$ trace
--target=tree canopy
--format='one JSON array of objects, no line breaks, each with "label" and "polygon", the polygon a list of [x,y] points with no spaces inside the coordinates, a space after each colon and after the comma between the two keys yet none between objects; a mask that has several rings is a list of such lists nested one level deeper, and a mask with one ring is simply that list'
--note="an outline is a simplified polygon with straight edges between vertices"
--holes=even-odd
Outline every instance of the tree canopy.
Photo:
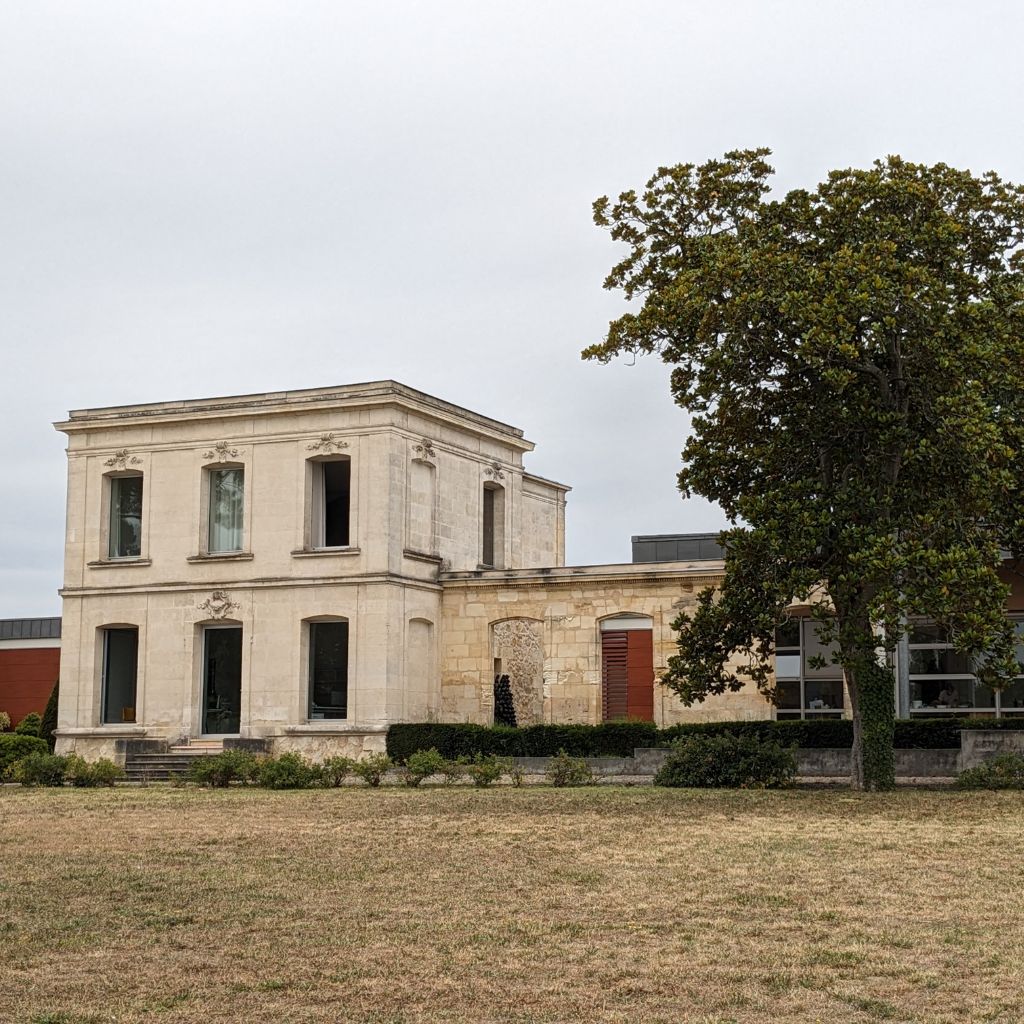
[{"label": "tree canopy", "polygon": [[866,169],[835,170],[816,188],[769,197],[769,150],[728,152],[721,160],[659,168],[643,190],[595,201],[594,220],[628,249],[604,282],[635,303],[583,357],[605,361],[624,353],[654,353],[673,366],[670,387],[676,403],[693,415],[678,487],[718,502],[733,525],[725,532],[726,576],[718,592],[702,594],[695,614],[678,619],[679,647],[664,680],[687,704],[753,682],[772,696],[771,651],[775,629],[793,603],[807,605],[823,640],[836,640],[854,716],[854,783],[878,789],[892,785],[893,679],[878,657],[879,646],[893,648],[911,616],[927,616],[946,628],[956,648],[974,654],[980,679],[997,686],[1017,672],[999,568],[1006,553],[1024,554],[1024,190],[989,173],[979,176],[941,164],[926,167],[892,156]]}]

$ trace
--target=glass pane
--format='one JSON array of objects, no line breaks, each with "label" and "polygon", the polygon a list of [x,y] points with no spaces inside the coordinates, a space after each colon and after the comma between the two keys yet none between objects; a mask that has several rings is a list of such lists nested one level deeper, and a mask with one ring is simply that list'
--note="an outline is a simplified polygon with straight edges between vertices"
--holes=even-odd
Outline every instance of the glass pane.
[{"label": "glass pane", "polygon": [[777,678],[793,678],[798,679],[800,674],[800,659],[798,654],[777,654],[775,660],[775,672]]},{"label": "glass pane", "polygon": [[242,551],[244,483],[243,469],[210,470],[210,515],[208,551],[213,552]]},{"label": "glass pane", "polygon": [[983,707],[992,707],[992,691],[979,686],[973,678],[964,679],[914,679],[910,681],[912,710],[926,709],[953,710],[978,706]]},{"label": "glass pane", "polygon": [[959,653],[947,648],[926,648],[922,649],[910,649],[909,675],[970,675],[972,666],[968,655]]},{"label": "glass pane", "polygon": [[948,639],[945,630],[933,623],[917,622],[911,624],[909,630],[909,644],[921,644],[946,643]]},{"label": "glass pane", "polygon": [[1024,678],[1018,678],[1001,692],[1000,699],[1002,709],[1007,710],[1018,709],[1024,711]]},{"label": "glass pane", "polygon": [[495,493],[493,488],[485,487],[483,494],[483,517],[482,530],[483,534],[482,565],[493,566],[495,546],[494,542],[495,532]]},{"label": "glass pane", "polygon": [[777,684],[777,702],[776,707],[780,709],[799,709],[801,705],[800,694],[800,685],[799,680],[792,680],[790,681],[779,681]]},{"label": "glass pane", "polygon": [[780,625],[776,627],[775,634],[775,646],[777,650],[782,649],[799,649],[800,643],[800,620],[794,619]]},{"label": "glass pane", "polygon": [[204,733],[211,734],[238,733],[240,725],[242,637],[242,627],[205,629],[204,634]]},{"label": "glass pane", "polygon": [[141,549],[142,490],[143,480],[141,475],[126,477],[115,477],[110,480],[110,512],[108,558],[130,557],[139,557]]},{"label": "glass pane", "polygon": [[808,679],[805,683],[806,708],[811,711],[825,711],[844,708],[843,684],[842,680],[836,680]]},{"label": "glass pane", "polygon": [[310,624],[310,719],[344,719],[347,712],[348,622],[316,622]]},{"label": "glass pane", "polygon": [[[822,644],[817,635],[817,623],[813,621],[806,621],[803,626],[804,640],[804,668],[806,676],[827,679],[842,679],[843,673],[841,666],[832,663],[832,659],[837,650],[837,646],[834,642],[827,645]],[[815,663],[819,658],[824,660],[824,665],[813,668],[811,659],[815,659]]]},{"label": "glass pane", "polygon": [[103,698],[103,723],[110,724],[135,721],[136,684],[137,678],[137,629],[104,629]]},{"label": "glass pane", "polygon": [[1015,631],[1017,639],[1016,648],[1016,657],[1021,667],[1020,670],[1024,675],[1024,620],[1015,623]]}]

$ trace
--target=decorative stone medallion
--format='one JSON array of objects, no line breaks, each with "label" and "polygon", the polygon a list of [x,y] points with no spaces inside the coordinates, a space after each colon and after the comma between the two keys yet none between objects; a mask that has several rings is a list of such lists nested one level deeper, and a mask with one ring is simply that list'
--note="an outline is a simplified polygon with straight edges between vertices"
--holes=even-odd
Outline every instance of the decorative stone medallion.
[{"label": "decorative stone medallion", "polygon": [[226,591],[219,590],[213,592],[211,596],[197,606],[199,610],[208,613],[209,617],[215,619],[223,619],[233,610],[240,607],[238,603],[234,602]]},{"label": "decorative stone medallion", "polygon": [[501,466],[497,461],[493,461],[490,466],[485,469],[485,474],[493,479],[497,480],[504,479],[504,473]]},{"label": "decorative stone medallion", "polygon": [[105,460],[104,465],[119,471],[125,470],[128,465],[140,465],[142,460],[134,456],[129,456],[129,449],[120,449],[115,452],[111,458]]},{"label": "decorative stone medallion", "polygon": [[320,439],[306,446],[308,451],[318,451],[324,454],[332,454],[349,447],[347,442],[337,438],[334,432],[328,432],[320,435]]},{"label": "decorative stone medallion", "polygon": [[203,458],[209,461],[225,462],[238,457],[238,449],[232,447],[225,441],[220,441],[215,444],[211,450],[208,450],[203,453]]},{"label": "decorative stone medallion", "polygon": [[423,438],[420,443],[414,446],[415,457],[423,461],[430,461],[436,459],[436,451],[429,439]]}]

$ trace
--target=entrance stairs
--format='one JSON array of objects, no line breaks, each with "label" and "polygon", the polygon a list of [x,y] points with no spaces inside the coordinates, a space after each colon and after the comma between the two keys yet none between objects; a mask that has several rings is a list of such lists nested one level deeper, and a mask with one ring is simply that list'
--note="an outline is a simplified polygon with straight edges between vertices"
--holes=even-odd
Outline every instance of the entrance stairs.
[{"label": "entrance stairs", "polygon": [[221,753],[224,749],[222,741],[193,740],[185,744],[173,745],[165,752],[127,754],[125,767],[127,781],[141,783],[169,780],[173,776],[185,776],[196,760]]}]

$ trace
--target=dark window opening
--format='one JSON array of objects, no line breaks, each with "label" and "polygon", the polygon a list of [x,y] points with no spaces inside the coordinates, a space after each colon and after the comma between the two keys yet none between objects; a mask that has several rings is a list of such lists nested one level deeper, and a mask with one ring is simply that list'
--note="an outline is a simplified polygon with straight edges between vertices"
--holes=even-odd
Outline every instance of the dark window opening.
[{"label": "dark window opening", "polygon": [[350,543],[350,460],[345,459],[314,463],[316,501],[319,521],[316,525],[316,547],[347,547]]},{"label": "dark window opening", "polygon": [[482,565],[493,566],[495,562],[495,489],[486,486],[483,492],[483,536]]},{"label": "dark window opening", "polygon": [[110,511],[108,557],[115,558],[138,557],[141,552],[141,535],[143,479],[141,475],[117,477],[110,478]]},{"label": "dark window opening", "polygon": [[310,706],[309,719],[343,719],[347,717],[348,654],[348,622],[314,622],[310,624],[309,661]]},{"label": "dark window opening", "polygon": [[137,673],[138,631],[134,628],[112,628],[103,630],[104,636],[102,692],[103,696],[102,719],[103,724],[115,724],[135,721]]}]

